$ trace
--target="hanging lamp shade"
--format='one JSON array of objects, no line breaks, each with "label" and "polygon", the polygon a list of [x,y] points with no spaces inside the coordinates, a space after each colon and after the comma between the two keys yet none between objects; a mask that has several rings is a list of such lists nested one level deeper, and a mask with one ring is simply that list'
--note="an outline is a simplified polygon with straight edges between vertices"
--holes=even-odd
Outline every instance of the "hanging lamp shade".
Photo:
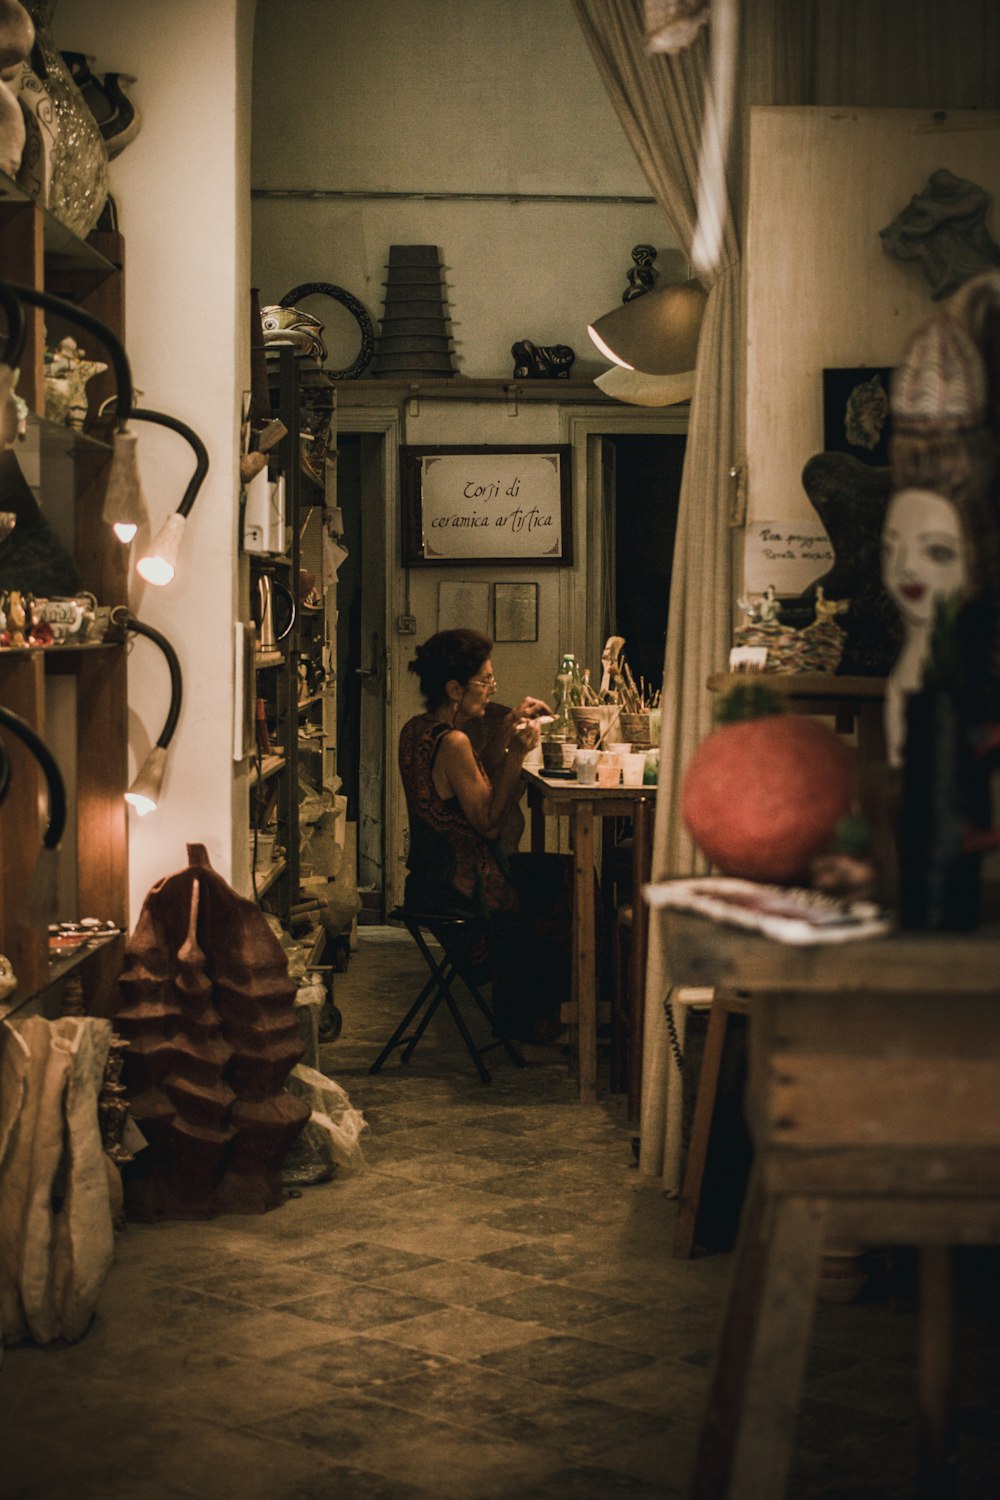
[{"label": "hanging lamp shade", "polygon": [[652,291],[623,304],[595,321],[587,330],[599,350],[616,365],[654,376],[676,375],[694,369],[707,294],[696,279]]}]

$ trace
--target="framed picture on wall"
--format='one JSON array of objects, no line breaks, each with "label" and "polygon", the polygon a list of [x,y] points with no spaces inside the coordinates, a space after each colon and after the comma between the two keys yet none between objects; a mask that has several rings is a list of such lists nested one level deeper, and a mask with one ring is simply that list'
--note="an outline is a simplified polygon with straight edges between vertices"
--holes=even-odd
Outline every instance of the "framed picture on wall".
[{"label": "framed picture on wall", "polygon": [[538,640],[538,584],[533,582],[511,583],[497,582],[494,586],[494,638],[496,642],[533,642]]},{"label": "framed picture on wall", "polygon": [[892,367],[824,368],[823,382],[824,451],[845,452],[870,465],[885,466],[889,464],[889,439],[891,422],[888,394]]},{"label": "framed picture on wall", "polygon": [[485,635],[489,632],[489,582],[449,580],[438,584],[438,630],[463,628],[476,630]]},{"label": "framed picture on wall", "polygon": [[401,450],[401,561],[403,566],[523,565],[528,560],[534,565],[566,566],[572,562],[571,529],[571,451],[568,445],[508,447],[404,446]]}]

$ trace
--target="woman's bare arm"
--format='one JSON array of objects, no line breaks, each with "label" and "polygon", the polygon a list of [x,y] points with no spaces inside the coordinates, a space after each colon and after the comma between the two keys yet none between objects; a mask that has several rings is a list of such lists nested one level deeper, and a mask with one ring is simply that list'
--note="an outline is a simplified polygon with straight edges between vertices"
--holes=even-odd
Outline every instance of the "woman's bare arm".
[{"label": "woman's bare arm", "polygon": [[540,730],[536,722],[524,721],[522,727],[512,730],[505,757],[492,784],[478,764],[468,737],[463,731],[451,731],[443,739],[435,761],[433,774],[436,791],[443,798],[456,797],[466,817],[475,830],[486,839],[497,839],[509,811],[520,795],[520,775],[525,754],[539,742]]}]

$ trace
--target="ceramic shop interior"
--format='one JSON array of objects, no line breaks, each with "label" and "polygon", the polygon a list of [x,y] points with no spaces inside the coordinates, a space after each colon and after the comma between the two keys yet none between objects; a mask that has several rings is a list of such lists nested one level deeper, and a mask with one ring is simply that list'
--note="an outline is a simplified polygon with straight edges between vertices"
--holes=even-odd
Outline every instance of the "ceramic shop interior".
[{"label": "ceramic shop interior", "polygon": [[[736,0],[162,0],[0,2],[0,1396],[0,1490],[12,1500],[215,1500],[607,1499],[990,1500],[1000,1492],[1000,1366],[997,1361],[1000,1127],[993,1085],[997,875],[993,811],[1000,593],[1000,20],[988,0],[855,5]],[[497,1046],[500,980],[477,991],[458,927],[405,906],[414,837],[396,749],[424,705],[410,661],[430,636],[459,627],[482,632],[491,652],[457,688],[455,712],[507,799],[497,843],[562,882],[540,941],[565,958],[545,1026]],[[469,690],[506,707],[541,699],[538,747],[492,753]]]}]

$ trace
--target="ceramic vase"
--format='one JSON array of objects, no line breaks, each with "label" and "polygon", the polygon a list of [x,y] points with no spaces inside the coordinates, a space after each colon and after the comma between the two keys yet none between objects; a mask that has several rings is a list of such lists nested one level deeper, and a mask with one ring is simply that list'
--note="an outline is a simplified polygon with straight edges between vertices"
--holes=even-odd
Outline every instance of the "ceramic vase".
[{"label": "ceramic vase", "polygon": [[108,153],[100,128],[71,75],[52,37],[51,22],[56,0],[25,0],[25,6],[36,27],[36,49],[33,56],[38,72],[25,64],[20,77],[20,96],[25,115],[27,139],[18,180],[21,186],[39,200],[72,232],[85,238],[97,224],[108,193]]}]

